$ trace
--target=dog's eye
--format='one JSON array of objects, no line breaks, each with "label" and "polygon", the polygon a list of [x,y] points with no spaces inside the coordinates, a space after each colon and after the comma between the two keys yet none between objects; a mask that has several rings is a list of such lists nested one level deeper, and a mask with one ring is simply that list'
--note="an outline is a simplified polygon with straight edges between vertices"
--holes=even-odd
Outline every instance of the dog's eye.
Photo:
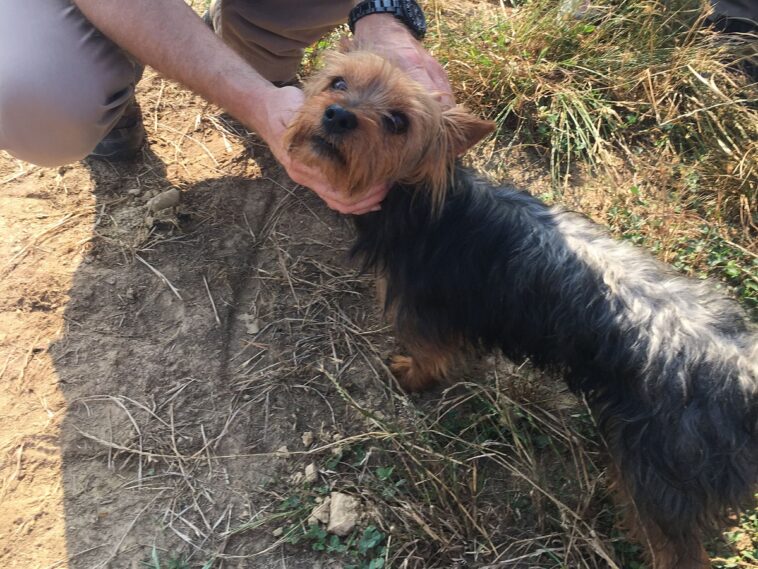
[{"label": "dog's eye", "polygon": [[346,81],[341,77],[335,77],[332,81],[330,85],[332,89],[342,91],[346,91],[348,88]]},{"label": "dog's eye", "polygon": [[404,113],[397,111],[393,111],[383,117],[383,121],[385,129],[392,134],[403,134],[408,130],[409,122],[407,117]]}]

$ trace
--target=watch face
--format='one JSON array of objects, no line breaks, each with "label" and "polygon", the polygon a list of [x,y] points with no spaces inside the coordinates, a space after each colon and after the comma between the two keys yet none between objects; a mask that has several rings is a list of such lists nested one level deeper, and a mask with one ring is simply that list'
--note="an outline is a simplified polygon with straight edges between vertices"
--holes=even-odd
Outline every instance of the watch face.
[{"label": "watch face", "polygon": [[405,0],[402,4],[408,24],[417,32],[417,35],[423,36],[426,31],[426,22],[424,14],[419,5],[413,0]]}]

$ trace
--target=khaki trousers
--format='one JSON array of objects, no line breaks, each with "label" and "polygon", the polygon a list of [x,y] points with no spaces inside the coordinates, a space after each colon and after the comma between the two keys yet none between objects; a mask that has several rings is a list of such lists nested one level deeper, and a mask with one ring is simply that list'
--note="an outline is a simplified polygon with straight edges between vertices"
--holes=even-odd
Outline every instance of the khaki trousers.
[{"label": "khaki trousers", "polygon": [[[0,148],[23,160],[44,166],[56,166],[74,162],[88,155],[119,119],[132,95],[141,68],[114,44],[95,29],[69,0],[0,0]],[[272,81],[286,81],[294,78],[305,48],[346,19],[354,0],[311,0],[304,2],[289,0],[218,0],[213,4],[212,16],[217,31],[223,39],[265,77]]]}]

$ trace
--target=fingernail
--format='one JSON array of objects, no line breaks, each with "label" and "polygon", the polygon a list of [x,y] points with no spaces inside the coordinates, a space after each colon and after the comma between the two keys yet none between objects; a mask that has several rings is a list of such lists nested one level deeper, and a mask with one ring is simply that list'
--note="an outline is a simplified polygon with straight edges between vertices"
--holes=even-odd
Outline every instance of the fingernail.
[{"label": "fingernail", "polygon": [[379,211],[382,209],[380,205],[377,205],[370,209],[370,212],[374,212]]}]

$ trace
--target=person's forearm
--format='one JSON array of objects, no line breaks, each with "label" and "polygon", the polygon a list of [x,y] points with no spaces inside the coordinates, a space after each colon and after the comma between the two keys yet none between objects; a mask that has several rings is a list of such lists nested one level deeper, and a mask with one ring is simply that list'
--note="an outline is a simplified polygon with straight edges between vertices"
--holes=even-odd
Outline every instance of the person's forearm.
[{"label": "person's forearm", "polygon": [[266,124],[264,100],[276,88],[261,76],[243,59],[214,35],[183,0],[73,0],[81,11],[96,27],[117,44],[142,62],[154,68],[164,75],[181,83],[210,101],[219,105],[248,126],[260,132]]}]

